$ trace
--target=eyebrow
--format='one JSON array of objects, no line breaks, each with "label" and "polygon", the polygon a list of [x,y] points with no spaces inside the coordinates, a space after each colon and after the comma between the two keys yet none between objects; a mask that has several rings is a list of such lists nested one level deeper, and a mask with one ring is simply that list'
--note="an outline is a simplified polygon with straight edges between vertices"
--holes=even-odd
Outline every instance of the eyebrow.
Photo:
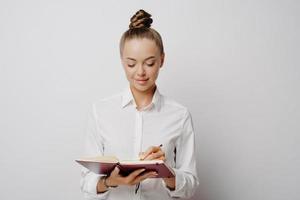
[{"label": "eyebrow", "polygon": [[[152,58],[155,58],[155,56],[151,56],[147,58],[144,60],[148,60]],[[136,61],[136,59],[128,57],[125,58],[131,60]]]}]

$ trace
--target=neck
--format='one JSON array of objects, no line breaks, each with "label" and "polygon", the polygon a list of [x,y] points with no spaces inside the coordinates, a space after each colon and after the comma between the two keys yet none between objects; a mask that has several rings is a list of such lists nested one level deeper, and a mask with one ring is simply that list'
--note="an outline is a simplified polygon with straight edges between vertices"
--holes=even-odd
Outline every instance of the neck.
[{"label": "neck", "polygon": [[130,86],[131,92],[132,90],[133,96],[134,98],[138,108],[140,108],[144,107],[148,105],[152,102],[152,100],[156,87],[155,83],[152,87],[145,91],[140,91],[135,89],[134,87]]}]

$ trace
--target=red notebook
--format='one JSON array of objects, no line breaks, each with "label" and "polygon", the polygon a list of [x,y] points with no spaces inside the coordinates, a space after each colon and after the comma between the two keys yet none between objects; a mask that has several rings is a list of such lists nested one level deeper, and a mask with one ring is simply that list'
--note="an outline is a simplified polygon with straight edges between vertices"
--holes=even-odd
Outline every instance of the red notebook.
[{"label": "red notebook", "polygon": [[146,169],[143,173],[147,172],[148,171],[155,171],[159,174],[154,178],[170,178],[175,176],[175,174],[173,170],[165,163],[161,160],[118,160],[116,157],[112,156],[99,156],[95,157],[88,157],[80,159],[76,159],[75,161],[91,171],[97,174],[102,174],[109,175],[113,169],[117,166],[119,167],[121,175],[126,176],[135,170],[143,168]]}]

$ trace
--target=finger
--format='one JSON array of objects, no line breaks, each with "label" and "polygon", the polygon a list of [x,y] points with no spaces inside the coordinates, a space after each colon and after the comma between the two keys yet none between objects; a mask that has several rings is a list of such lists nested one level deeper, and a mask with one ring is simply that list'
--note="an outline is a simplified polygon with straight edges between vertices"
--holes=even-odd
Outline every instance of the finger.
[{"label": "finger", "polygon": [[159,149],[160,151],[160,147],[154,146],[150,146],[146,151],[141,157],[141,159],[145,159],[146,157],[152,153],[154,153],[158,151]]},{"label": "finger", "polygon": [[138,176],[137,178],[133,180],[132,184],[137,184],[145,180],[145,179],[152,178],[156,176],[156,174],[152,173],[148,173],[150,174],[146,174],[142,176]]},{"label": "finger", "polygon": [[145,152],[140,152],[139,155],[140,161],[142,159],[143,155]]},{"label": "finger", "polygon": [[164,152],[163,151],[159,151],[155,153],[153,153],[144,158],[144,160],[151,160],[156,159],[162,156],[164,156]]},{"label": "finger", "polygon": [[126,178],[129,182],[130,182],[135,179],[138,175],[145,171],[145,169],[140,169],[136,170],[129,174]]},{"label": "finger", "polygon": [[111,176],[115,176],[119,175],[120,169],[116,166],[112,172],[111,171]]},{"label": "finger", "polygon": [[165,156],[162,156],[156,159],[161,160],[165,161],[166,160]]},{"label": "finger", "polygon": [[149,172],[148,172],[144,174],[139,176],[135,179],[134,178],[133,184],[136,184],[148,178],[153,178],[157,176],[158,174],[157,172],[153,171]]}]

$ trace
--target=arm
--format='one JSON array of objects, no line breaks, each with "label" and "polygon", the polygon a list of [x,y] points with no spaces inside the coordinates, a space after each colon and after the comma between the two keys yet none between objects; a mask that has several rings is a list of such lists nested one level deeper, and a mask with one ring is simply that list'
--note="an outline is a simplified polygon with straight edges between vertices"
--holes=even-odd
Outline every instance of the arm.
[{"label": "arm", "polygon": [[[97,117],[95,110],[94,104],[88,114],[87,128],[86,132],[85,143],[85,154],[88,155],[94,156],[95,155],[103,155],[104,151],[103,139],[101,135],[101,131],[98,124]],[[99,179],[101,179],[102,175],[96,174],[90,171],[85,168],[82,168],[80,186],[81,186],[81,190],[84,195],[85,199],[106,199],[110,191],[105,189],[107,188],[102,187],[103,181]]]},{"label": "arm", "polygon": [[171,197],[189,198],[193,196],[199,183],[197,175],[196,163],[195,154],[195,136],[193,128],[193,124],[192,119],[190,113],[186,111],[183,118],[182,125],[182,132],[176,143],[176,165],[173,169],[175,172],[175,188],[172,187],[174,183],[172,179],[164,179],[163,184]]}]

